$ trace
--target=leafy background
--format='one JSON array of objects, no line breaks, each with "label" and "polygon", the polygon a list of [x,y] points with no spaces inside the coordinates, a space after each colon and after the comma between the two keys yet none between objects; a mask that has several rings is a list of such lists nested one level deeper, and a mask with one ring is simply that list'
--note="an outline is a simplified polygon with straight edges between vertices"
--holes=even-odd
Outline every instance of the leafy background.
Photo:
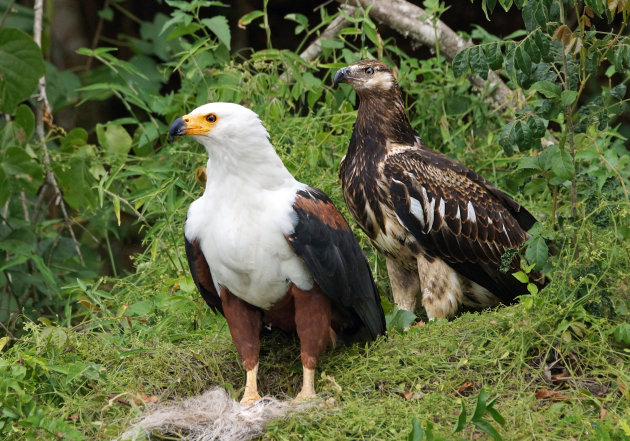
[{"label": "leafy background", "polygon": [[[356,117],[356,98],[350,87],[331,88],[331,77],[336,69],[363,58],[379,57],[395,68],[413,125],[428,144],[477,170],[535,213],[540,220],[523,252],[528,262],[517,276],[525,284],[532,268],[546,270],[553,282],[540,294],[533,285],[518,305],[480,314],[465,313],[454,321],[409,327],[417,317],[394,310],[384,264],[361,232],[354,229],[371,263],[387,314],[390,338],[365,347],[342,348],[323,355],[317,389],[336,403],[329,409],[271,424],[265,437],[271,439],[530,439],[626,439],[630,438],[628,289],[630,218],[627,91],[630,51],[627,25],[630,2],[593,0],[576,5],[565,1],[485,0],[464,6],[480,15],[480,26],[459,25],[476,44],[449,61],[441,54],[413,48],[406,39],[373,22],[366,10],[358,10],[336,39],[322,41],[322,55],[308,64],[298,54],[339,12],[337,3],[318,8],[290,5],[286,11],[274,2],[230,7],[207,0],[158,2],[146,11],[124,0],[82,5],[97,37],[71,50],[58,41],[62,13],[47,8],[42,51],[32,40],[33,14],[30,3],[0,0],[0,247],[0,434],[9,439],[112,438],[121,433],[148,403],[197,394],[213,384],[225,387],[235,397],[242,393],[243,375],[223,319],[207,311],[188,274],[182,243],[183,222],[188,205],[202,190],[203,151],[193,142],[166,143],[169,122],[208,101],[234,101],[258,111],[281,158],[298,179],[326,190],[349,220],[336,174]],[[302,378],[296,340],[277,335],[262,344],[260,389],[269,394],[294,396]],[[499,109],[488,101],[490,91],[472,89],[470,74],[485,77],[491,67],[518,93]],[[36,84],[43,74],[52,114],[45,117],[44,143],[37,133]],[[422,3],[427,10],[447,21],[470,14],[433,0]],[[54,177],[62,196],[56,194],[50,176]]]}]

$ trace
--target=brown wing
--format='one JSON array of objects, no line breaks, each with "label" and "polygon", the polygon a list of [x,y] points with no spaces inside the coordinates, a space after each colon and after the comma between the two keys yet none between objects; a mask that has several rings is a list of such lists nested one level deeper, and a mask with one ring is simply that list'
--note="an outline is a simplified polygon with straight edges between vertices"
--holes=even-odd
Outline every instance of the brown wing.
[{"label": "brown wing", "polygon": [[[443,155],[428,149],[413,149],[386,156],[383,172],[389,186],[395,211],[402,223],[430,255],[439,257],[451,265],[456,271],[488,289],[505,302],[509,302],[525,291],[524,286],[508,273],[499,272],[501,257],[508,248],[519,248],[528,238],[527,230],[536,222],[535,218],[521,206],[475,172]],[[516,255],[510,266],[511,272],[519,268],[519,259]]]},{"label": "brown wing", "polygon": [[185,247],[187,259],[193,280],[203,298],[210,308],[223,314],[221,300],[216,290],[209,267],[197,240],[191,242],[185,238]]}]

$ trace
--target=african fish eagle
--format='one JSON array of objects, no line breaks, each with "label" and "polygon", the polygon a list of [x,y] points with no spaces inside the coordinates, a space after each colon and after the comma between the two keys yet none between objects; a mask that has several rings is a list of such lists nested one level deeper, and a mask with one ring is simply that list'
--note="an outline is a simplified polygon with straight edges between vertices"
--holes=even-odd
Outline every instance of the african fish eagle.
[{"label": "african fish eagle", "polygon": [[[391,70],[380,61],[367,60],[357,62],[337,71],[334,77],[334,84],[347,83],[356,91],[359,100],[357,117],[348,149],[339,171],[345,199],[350,212],[380,252],[384,254],[394,300],[399,308],[414,311],[420,298],[429,319],[452,317],[461,305],[473,309],[513,302],[518,295],[527,293],[526,286],[511,276],[520,266],[520,256],[514,256],[506,273],[499,271],[501,257],[509,248],[520,248],[529,237],[527,230],[537,221],[530,213],[484,178],[462,164],[428,147],[411,126],[405,112],[401,90]],[[535,274],[540,287],[545,283],[543,275]]]},{"label": "african fish eagle", "polygon": [[314,373],[318,358],[327,345],[334,342],[337,335],[344,339],[372,339],[385,332],[385,323],[379,295],[374,283],[368,263],[346,221],[327,196],[320,190],[298,182],[285,167],[268,139],[269,135],[256,114],[247,108],[231,103],[209,103],[174,121],[169,130],[169,137],[189,135],[203,145],[208,153],[206,188],[202,196],[190,205],[185,226],[185,249],[194,282],[208,305],[225,316],[234,343],[246,371],[246,383],[242,403],[251,404],[260,399],[256,381],[259,357],[259,337],[263,324],[298,333],[303,369],[303,387],[295,399],[304,400],[314,396]]}]

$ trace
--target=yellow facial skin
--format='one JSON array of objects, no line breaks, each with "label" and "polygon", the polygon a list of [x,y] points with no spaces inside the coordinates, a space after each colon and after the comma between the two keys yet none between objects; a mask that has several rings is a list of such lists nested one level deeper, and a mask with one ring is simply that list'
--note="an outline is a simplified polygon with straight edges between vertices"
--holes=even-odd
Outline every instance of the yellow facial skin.
[{"label": "yellow facial skin", "polygon": [[218,117],[213,113],[208,114],[199,114],[193,115],[189,114],[182,117],[182,118],[186,125],[186,130],[181,134],[187,136],[192,135],[203,135],[209,133],[212,129],[218,122]]}]

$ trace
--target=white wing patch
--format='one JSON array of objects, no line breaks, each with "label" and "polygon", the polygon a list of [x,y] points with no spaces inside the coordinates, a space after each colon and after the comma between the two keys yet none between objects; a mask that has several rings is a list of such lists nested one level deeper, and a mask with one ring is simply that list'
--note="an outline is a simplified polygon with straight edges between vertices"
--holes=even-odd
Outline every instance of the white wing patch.
[{"label": "white wing patch", "polygon": [[468,201],[467,210],[467,214],[468,220],[469,220],[474,223],[476,222],[476,217],[474,207],[471,201]]},{"label": "white wing patch", "polygon": [[428,213],[427,219],[428,228],[427,226],[427,232],[432,230],[434,219],[435,204],[436,200],[432,199],[430,203],[427,206],[427,215]]},{"label": "white wing patch", "polygon": [[411,214],[412,214],[421,222],[423,227],[424,227],[425,223],[425,220],[422,205],[417,199],[410,197],[410,204]]}]

